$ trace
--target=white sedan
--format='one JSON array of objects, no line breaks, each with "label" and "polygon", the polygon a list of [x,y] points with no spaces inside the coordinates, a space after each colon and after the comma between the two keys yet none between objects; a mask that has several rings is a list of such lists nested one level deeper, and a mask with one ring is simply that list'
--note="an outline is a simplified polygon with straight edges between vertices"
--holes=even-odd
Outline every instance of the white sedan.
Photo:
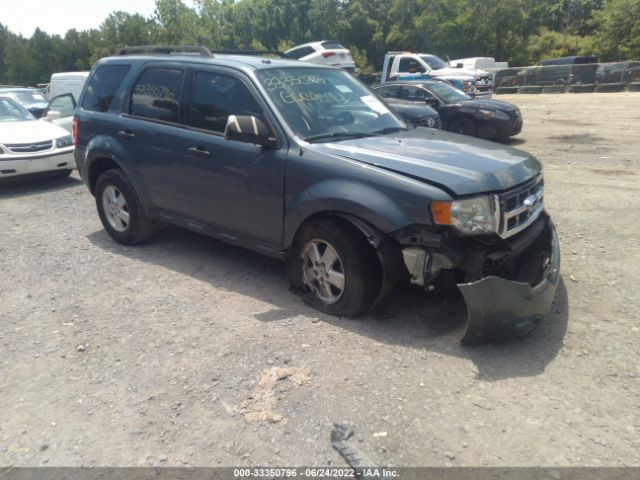
[{"label": "white sedan", "polygon": [[313,42],[297,46],[284,52],[287,57],[299,60],[333,66],[345,69],[351,73],[356,72],[356,65],[350,51],[337,41],[326,41]]},{"label": "white sedan", "polygon": [[67,130],[49,121],[35,119],[26,109],[10,98],[0,96],[0,179],[7,177],[44,172],[58,172],[62,175],[68,175],[76,166],[73,154],[74,148],[73,139]]}]

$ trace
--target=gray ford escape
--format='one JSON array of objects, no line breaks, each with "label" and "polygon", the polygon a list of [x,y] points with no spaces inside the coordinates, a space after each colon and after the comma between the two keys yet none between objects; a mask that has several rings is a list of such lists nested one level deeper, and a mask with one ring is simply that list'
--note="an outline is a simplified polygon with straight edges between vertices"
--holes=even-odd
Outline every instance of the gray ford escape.
[{"label": "gray ford escape", "polygon": [[119,243],[130,245],[148,239],[158,221],[169,222],[287,261],[290,283],[311,306],[329,314],[352,317],[364,314],[400,282],[407,281],[429,289],[460,290],[470,312],[463,343],[527,333],[549,309],[559,278],[559,248],[554,226],[543,208],[544,184],[540,162],[527,153],[497,144],[427,128],[409,128],[362,84],[342,70],[289,60],[210,53],[205,47],[128,47],[95,63],[79,101],[74,120],[75,158],[81,175],[94,197],[104,229]]}]

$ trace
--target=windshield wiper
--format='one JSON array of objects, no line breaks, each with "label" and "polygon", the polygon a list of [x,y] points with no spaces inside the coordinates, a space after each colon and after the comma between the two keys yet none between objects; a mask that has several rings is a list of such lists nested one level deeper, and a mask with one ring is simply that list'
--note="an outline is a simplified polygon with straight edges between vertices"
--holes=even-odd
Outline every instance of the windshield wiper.
[{"label": "windshield wiper", "polygon": [[334,132],[328,133],[315,135],[311,136],[305,138],[305,141],[310,142],[329,139],[345,139],[362,138],[372,136],[372,133],[362,132]]}]

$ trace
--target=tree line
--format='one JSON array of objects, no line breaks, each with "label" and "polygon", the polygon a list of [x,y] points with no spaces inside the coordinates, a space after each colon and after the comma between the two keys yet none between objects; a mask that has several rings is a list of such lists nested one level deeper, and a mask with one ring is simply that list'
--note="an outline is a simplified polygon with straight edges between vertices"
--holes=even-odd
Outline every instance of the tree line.
[{"label": "tree line", "polygon": [[365,72],[379,70],[387,50],[408,50],[434,53],[443,57],[458,58],[477,56],[490,56],[514,66],[531,65],[543,59],[561,56],[595,54],[601,62],[640,59],[640,0],[194,0],[192,8],[180,0],[156,0],[154,15],[149,18],[120,11],[112,12],[98,28],[85,31],[69,30],[64,36],[47,34],[39,28],[28,38],[15,34],[0,23],[0,84],[34,85],[47,82],[53,72],[88,70],[97,59],[111,54],[124,45],[165,44],[204,45],[213,50],[234,49],[252,49],[285,50],[297,44],[324,39],[338,40],[351,50],[360,69]]}]

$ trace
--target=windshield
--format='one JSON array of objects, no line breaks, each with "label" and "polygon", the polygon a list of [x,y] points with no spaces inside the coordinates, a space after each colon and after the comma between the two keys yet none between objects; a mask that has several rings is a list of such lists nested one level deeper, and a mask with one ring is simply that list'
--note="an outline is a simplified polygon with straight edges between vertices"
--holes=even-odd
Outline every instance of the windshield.
[{"label": "windshield", "polygon": [[26,109],[10,98],[4,97],[0,97],[0,122],[10,122],[23,121],[36,120]]},{"label": "windshield", "polygon": [[434,55],[421,55],[421,59],[427,63],[433,70],[437,70],[442,68],[446,68],[448,66],[447,63],[438,57]]},{"label": "windshield", "polygon": [[439,98],[446,103],[457,103],[463,101],[468,101],[472,99],[463,92],[447,84],[443,83],[437,83],[433,82],[435,83],[430,83],[425,86],[430,92]]},{"label": "windshield", "polygon": [[35,90],[18,90],[16,91],[4,92],[3,94],[23,104],[42,103],[47,101],[45,97],[39,92]]},{"label": "windshield", "polygon": [[257,72],[258,78],[288,124],[299,136],[308,141],[324,141],[382,134],[406,128],[405,124],[394,115],[373,93],[347,73],[341,70],[307,67],[263,69]]}]

